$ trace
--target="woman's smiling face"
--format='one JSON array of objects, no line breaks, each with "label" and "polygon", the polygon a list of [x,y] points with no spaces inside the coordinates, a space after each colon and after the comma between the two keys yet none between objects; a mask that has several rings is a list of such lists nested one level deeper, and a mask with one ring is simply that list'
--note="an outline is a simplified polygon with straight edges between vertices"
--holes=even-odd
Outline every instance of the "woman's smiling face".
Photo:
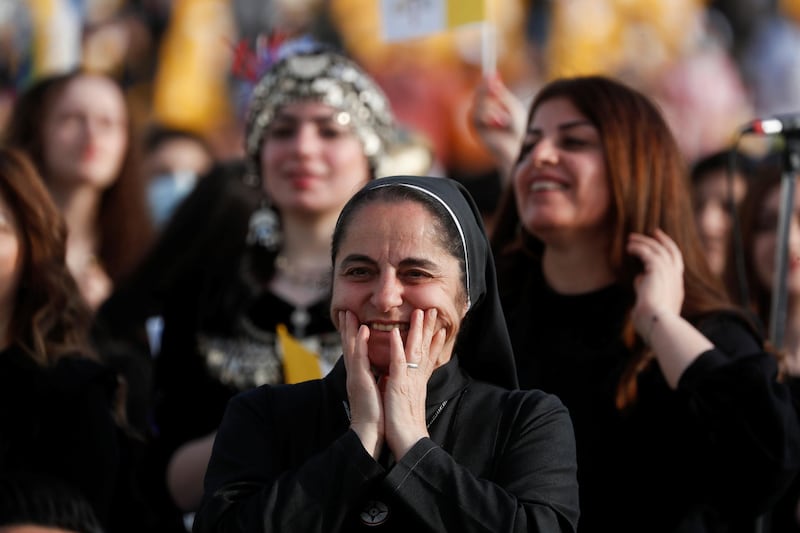
[{"label": "woman's smiling face", "polygon": [[460,324],[467,310],[467,301],[458,259],[454,257],[443,247],[440,227],[427,208],[414,201],[407,200],[393,203],[378,201],[361,207],[353,216],[346,229],[335,258],[331,311],[334,322],[339,330],[338,312],[347,310],[355,314],[358,322],[369,327],[368,353],[372,365],[380,371],[388,368],[391,330],[397,327],[405,344],[412,312],[416,309],[436,309],[438,313],[436,330],[444,328],[447,334],[440,364],[450,359]]},{"label": "woman's smiling face", "polygon": [[607,217],[611,206],[610,192],[605,170],[605,158],[598,130],[568,99],[559,97],[542,102],[532,116],[521,147],[520,158],[513,170],[512,179],[520,221],[527,231],[548,243],[551,236],[594,235],[605,232]]},{"label": "woman's smiling face", "polygon": [[282,212],[294,211],[306,214],[331,214],[335,217],[352,194],[368,182],[371,176],[368,160],[361,142],[350,125],[341,123],[344,114],[335,108],[315,101],[301,101],[288,104],[279,110],[273,122],[267,129],[261,151],[261,174],[264,178],[265,191]]}]

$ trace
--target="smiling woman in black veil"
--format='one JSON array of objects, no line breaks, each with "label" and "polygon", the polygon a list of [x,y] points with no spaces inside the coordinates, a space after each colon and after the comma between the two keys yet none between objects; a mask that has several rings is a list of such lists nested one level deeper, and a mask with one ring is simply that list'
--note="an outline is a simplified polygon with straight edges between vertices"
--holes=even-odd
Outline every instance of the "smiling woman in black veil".
[{"label": "smiling woman in black veil", "polygon": [[574,439],[569,415],[556,396],[518,389],[512,351],[499,303],[493,260],[477,207],[462,186],[450,179],[399,176],[371,181],[347,203],[338,220],[332,243],[333,278],[331,316],[342,337],[344,355],[325,378],[292,385],[266,385],[233,398],[217,435],[205,482],[205,495],[193,531],[494,531],[576,531],[578,508]]}]

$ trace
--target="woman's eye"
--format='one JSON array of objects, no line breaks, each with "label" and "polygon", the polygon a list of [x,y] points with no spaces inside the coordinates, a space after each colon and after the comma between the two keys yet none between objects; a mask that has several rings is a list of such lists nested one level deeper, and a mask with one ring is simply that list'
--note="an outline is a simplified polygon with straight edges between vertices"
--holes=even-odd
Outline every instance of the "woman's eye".
[{"label": "woman's eye", "polygon": [[537,140],[531,139],[525,139],[521,146],[519,155],[518,162],[520,162],[534,149],[537,143]]},{"label": "woman's eye", "polygon": [[569,137],[562,140],[562,145],[566,148],[570,148],[574,149],[577,148],[581,148],[589,145],[590,144],[587,140],[576,138]]},{"label": "woman's eye", "polygon": [[99,125],[102,129],[109,130],[114,128],[118,125],[118,121],[117,121],[111,117],[103,117],[98,120]]},{"label": "woman's eye", "polygon": [[59,118],[59,122],[63,125],[70,126],[76,125],[80,123],[82,119],[81,116],[76,113],[68,113],[63,115]]},{"label": "woman's eye", "polygon": [[290,138],[294,133],[295,129],[291,127],[287,126],[276,126],[278,127],[273,127],[268,130],[268,137],[276,139],[281,139]]},{"label": "woman's eye", "polygon": [[322,127],[319,132],[320,136],[324,138],[337,138],[344,135],[348,133],[348,132],[335,127]]},{"label": "woman's eye", "polygon": [[412,279],[421,279],[428,278],[431,276],[427,272],[418,270],[411,270],[404,273],[405,277]]},{"label": "woman's eye", "polygon": [[350,267],[344,271],[344,275],[347,277],[359,278],[363,278],[369,274],[369,270],[364,267]]}]

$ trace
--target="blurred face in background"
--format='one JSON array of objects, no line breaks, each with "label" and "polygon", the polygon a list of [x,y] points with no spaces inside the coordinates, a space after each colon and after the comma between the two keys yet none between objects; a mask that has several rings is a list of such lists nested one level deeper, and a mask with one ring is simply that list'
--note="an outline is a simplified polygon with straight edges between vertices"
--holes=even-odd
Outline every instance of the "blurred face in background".
[{"label": "blurred face in background", "polygon": [[349,115],[327,105],[309,101],[288,104],[281,108],[266,131],[261,151],[261,173],[266,191],[275,205],[283,212],[293,211],[303,215],[337,215],[350,196],[370,180],[369,163],[359,139],[352,130],[348,120]]},{"label": "blurred face in background", "polygon": [[176,136],[164,140],[145,156],[143,163],[147,188],[148,204],[153,222],[159,227],[164,225],[180,202],[188,195],[195,186],[199,177],[209,171],[213,163],[213,158],[206,146],[193,138]]},{"label": "blurred face in background", "polygon": [[[720,275],[724,272],[728,242],[732,228],[732,217],[729,198],[730,186],[726,169],[721,168],[710,171],[697,179],[693,185],[693,207],[698,231],[709,265],[714,273]],[[733,176],[733,199],[735,206],[740,203],[746,192],[746,180],[738,174]]]},{"label": "blurred face in background", "polygon": [[[753,242],[753,262],[755,266],[757,279],[767,290],[771,290],[774,285],[776,248],[778,244],[777,231],[779,218],[780,196],[780,186],[778,185],[766,195],[762,208],[758,213],[756,219],[756,230]],[[794,210],[790,220],[787,256],[787,291],[790,298],[797,298],[800,294],[800,190],[795,192]]]},{"label": "blurred face in background", "polygon": [[0,341],[5,343],[8,321],[13,314],[15,305],[15,300],[19,283],[22,259],[22,243],[18,221],[6,199],[0,196],[0,316],[1,324],[4,330],[0,331]]},{"label": "blurred face in background", "polygon": [[126,104],[122,93],[112,80],[100,76],[82,75],[69,81],[62,91],[53,98],[43,129],[46,178],[52,187],[64,189],[86,185],[102,190],[112,185],[120,172],[128,142],[128,120]]}]

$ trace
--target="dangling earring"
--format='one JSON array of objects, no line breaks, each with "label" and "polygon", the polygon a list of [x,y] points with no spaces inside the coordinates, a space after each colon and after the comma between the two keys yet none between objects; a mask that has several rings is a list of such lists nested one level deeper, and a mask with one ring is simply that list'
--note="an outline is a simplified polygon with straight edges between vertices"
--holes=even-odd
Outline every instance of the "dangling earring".
[{"label": "dangling earring", "polygon": [[247,239],[247,244],[260,246],[271,252],[276,252],[282,244],[282,233],[280,227],[280,221],[278,215],[265,198],[261,203],[258,209],[254,211],[249,220]]}]

